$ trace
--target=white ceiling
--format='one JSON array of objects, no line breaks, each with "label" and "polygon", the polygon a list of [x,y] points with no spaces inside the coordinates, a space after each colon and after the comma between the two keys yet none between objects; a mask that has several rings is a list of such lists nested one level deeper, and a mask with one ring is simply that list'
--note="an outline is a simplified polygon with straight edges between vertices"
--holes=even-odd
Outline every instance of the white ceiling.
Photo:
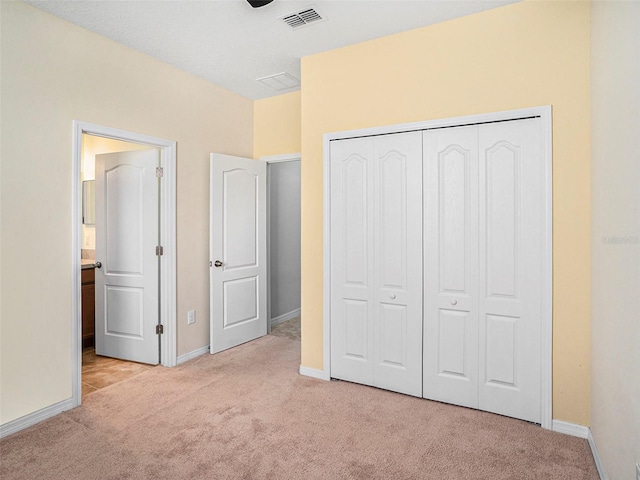
[{"label": "white ceiling", "polygon": [[[244,0],[25,0],[31,5],[207,80],[251,99],[260,99],[294,90],[275,91],[255,79],[285,71],[300,80],[300,59],[304,56],[475,13],[511,3],[518,0],[276,0],[269,5],[254,9]],[[293,30],[278,18],[301,9],[312,6],[328,20]]]}]

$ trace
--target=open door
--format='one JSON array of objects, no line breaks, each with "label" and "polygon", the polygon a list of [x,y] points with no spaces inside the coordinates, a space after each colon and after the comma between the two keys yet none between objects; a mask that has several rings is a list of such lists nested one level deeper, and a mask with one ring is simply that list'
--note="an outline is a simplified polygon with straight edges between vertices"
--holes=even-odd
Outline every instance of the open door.
[{"label": "open door", "polygon": [[210,187],[210,352],[216,353],[263,336],[267,334],[267,318],[266,191],[266,162],[258,160],[211,153]]},{"label": "open door", "polygon": [[98,355],[151,364],[159,364],[159,342],[156,327],[159,321],[159,259],[156,255],[159,235],[159,184],[156,172],[160,156],[156,149],[143,150],[96,155],[96,275],[96,351]]}]

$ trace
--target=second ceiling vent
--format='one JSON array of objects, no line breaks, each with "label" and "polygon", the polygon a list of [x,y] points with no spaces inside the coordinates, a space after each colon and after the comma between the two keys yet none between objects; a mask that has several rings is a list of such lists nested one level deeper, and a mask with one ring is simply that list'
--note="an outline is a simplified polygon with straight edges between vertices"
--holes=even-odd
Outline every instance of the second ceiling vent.
[{"label": "second ceiling vent", "polygon": [[304,26],[326,20],[314,7],[309,7],[280,17],[281,20],[294,30]]}]

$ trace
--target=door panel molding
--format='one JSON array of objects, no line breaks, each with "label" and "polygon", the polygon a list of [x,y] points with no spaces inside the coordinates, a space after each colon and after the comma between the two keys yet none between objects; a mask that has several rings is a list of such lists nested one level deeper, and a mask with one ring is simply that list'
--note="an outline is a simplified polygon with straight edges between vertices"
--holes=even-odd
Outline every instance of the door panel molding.
[{"label": "door panel molding", "polygon": [[73,407],[81,405],[81,367],[82,363],[81,332],[81,261],[80,257],[81,247],[82,192],[80,179],[82,155],[82,135],[85,134],[145,145],[159,149],[162,168],[160,204],[161,214],[161,225],[160,234],[163,251],[161,259],[160,286],[160,315],[164,330],[161,340],[161,365],[168,367],[177,365],[176,328],[176,162],[176,142],[146,135],[82,121],[73,120],[72,168],[72,227],[71,258],[72,292],[72,396],[71,400]]},{"label": "door panel molding", "polygon": [[310,368],[301,364],[300,369],[301,374],[329,380],[331,376],[331,331],[330,327],[331,313],[331,208],[331,142],[335,140],[433,129],[438,128],[457,127],[482,123],[489,123],[539,117],[541,121],[541,152],[544,181],[542,224],[543,233],[542,258],[541,351],[541,424],[544,429],[552,429],[552,304],[553,282],[552,273],[553,233],[552,170],[552,106],[537,107],[449,118],[325,134],[323,138],[323,309],[323,363],[321,369]]}]

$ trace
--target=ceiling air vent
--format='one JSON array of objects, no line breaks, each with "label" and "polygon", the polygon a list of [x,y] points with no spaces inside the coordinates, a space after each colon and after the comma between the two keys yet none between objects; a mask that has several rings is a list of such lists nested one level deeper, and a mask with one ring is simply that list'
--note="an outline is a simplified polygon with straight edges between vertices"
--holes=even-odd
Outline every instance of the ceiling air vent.
[{"label": "ceiling air vent", "polygon": [[260,78],[256,80],[271,88],[279,91],[282,90],[286,90],[300,87],[300,81],[296,78],[285,72]]},{"label": "ceiling air vent", "polygon": [[284,23],[285,23],[293,29],[296,29],[310,24],[315,23],[326,20],[326,18],[319,14],[314,7],[308,7],[302,10],[288,14],[282,17],[280,17]]}]

